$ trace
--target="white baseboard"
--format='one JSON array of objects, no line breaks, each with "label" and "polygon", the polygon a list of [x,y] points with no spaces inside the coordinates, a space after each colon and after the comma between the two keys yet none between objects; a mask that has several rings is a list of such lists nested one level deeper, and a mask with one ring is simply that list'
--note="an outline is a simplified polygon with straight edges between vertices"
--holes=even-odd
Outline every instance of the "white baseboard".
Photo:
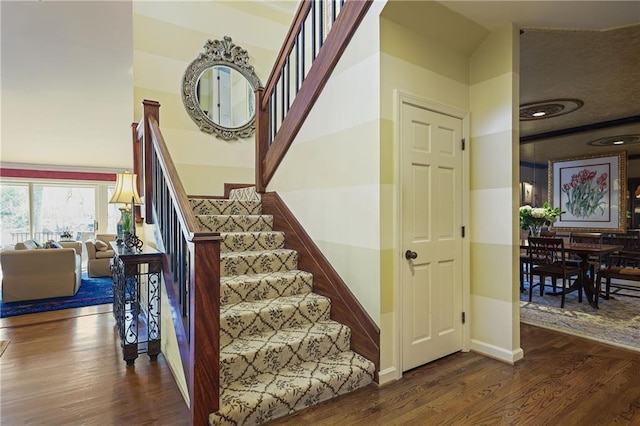
[{"label": "white baseboard", "polygon": [[379,372],[379,385],[381,386],[395,381],[399,379],[398,374],[396,367],[391,367]]},{"label": "white baseboard", "polygon": [[513,364],[523,358],[524,354],[523,350],[519,347],[517,350],[511,351],[487,343],[472,339],[471,342],[471,351],[511,364]]}]

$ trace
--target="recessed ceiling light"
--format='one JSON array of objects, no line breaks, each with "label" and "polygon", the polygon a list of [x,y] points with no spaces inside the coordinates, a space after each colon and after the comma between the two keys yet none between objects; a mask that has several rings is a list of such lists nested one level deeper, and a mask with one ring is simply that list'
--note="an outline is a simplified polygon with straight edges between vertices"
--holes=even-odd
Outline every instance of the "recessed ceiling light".
[{"label": "recessed ceiling light", "polygon": [[601,146],[626,145],[635,144],[640,143],[640,135],[633,134],[629,135],[621,135],[602,138],[598,139],[588,142],[589,145],[596,146]]},{"label": "recessed ceiling light", "polygon": [[583,101],[576,99],[554,99],[550,100],[542,101],[520,105],[520,119],[524,121],[549,118],[570,113],[575,111],[583,106]]}]

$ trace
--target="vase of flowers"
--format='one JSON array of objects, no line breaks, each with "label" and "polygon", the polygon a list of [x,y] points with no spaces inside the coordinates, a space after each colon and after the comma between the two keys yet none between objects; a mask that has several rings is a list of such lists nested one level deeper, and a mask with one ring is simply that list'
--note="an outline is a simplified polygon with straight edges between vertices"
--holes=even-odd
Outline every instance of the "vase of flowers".
[{"label": "vase of flowers", "polygon": [[557,208],[552,208],[548,202],[545,202],[542,207],[533,207],[529,205],[521,206],[519,210],[520,227],[523,229],[529,229],[532,237],[539,237],[543,226],[549,226],[556,221],[559,216],[563,213],[566,213]]}]

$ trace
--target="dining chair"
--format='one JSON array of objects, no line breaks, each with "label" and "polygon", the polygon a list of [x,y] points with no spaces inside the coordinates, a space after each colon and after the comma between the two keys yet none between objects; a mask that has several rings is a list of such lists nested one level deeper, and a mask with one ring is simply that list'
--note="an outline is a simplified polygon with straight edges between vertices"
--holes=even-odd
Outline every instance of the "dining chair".
[{"label": "dining chair", "polygon": [[[640,254],[616,254],[610,255],[606,267],[598,271],[596,285],[595,303],[598,307],[598,301],[600,296],[601,290],[602,279],[605,278],[605,294],[603,298],[609,300],[612,287],[619,290],[622,289],[640,291]],[[617,281],[612,282],[613,278]]]},{"label": "dining chair", "polygon": [[627,230],[625,234],[620,236],[619,241],[615,242],[615,244],[623,245],[623,249],[620,250],[620,254],[632,256],[637,256],[640,252],[640,231],[636,229],[631,230]]},{"label": "dining chair", "polygon": [[[594,245],[600,247],[604,244],[604,234],[597,232],[572,232],[570,235],[570,242],[573,243]],[[606,262],[606,259],[601,255],[595,255],[589,257],[589,277],[592,286],[595,281],[597,271],[601,269]],[[569,263],[579,265],[582,258],[570,256]]]},{"label": "dining chair", "polygon": [[[527,276],[527,282],[531,283],[531,278],[528,274],[530,269],[529,255],[527,250],[520,250],[520,291],[524,293],[526,289],[524,285],[525,275]],[[556,232],[549,230],[542,230],[540,233],[540,237],[548,238],[556,236]],[[554,289],[556,285],[554,281]]]},{"label": "dining chair", "polygon": [[[565,250],[563,238],[535,237],[529,237],[528,242],[528,249],[530,269],[529,274],[530,278],[529,289],[529,301],[532,302],[532,297],[533,289],[536,285],[540,287],[540,296],[544,296],[546,278],[549,277],[554,281],[554,288],[556,287],[555,281],[562,279],[561,304],[561,308],[564,308],[565,300],[565,295],[569,287],[566,283],[574,277],[579,278],[581,274],[581,267],[567,264],[567,254]],[[533,283],[533,276],[537,276],[541,279],[537,285]],[[578,299],[582,302],[582,291],[579,289]]]}]

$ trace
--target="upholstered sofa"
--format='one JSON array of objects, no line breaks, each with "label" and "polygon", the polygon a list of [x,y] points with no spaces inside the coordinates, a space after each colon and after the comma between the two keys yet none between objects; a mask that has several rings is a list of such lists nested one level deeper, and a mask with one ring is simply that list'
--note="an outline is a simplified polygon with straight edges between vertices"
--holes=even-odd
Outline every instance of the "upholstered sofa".
[{"label": "upholstered sofa", "polygon": [[0,260],[2,271],[2,302],[9,302],[71,296],[75,295],[80,288],[82,267],[81,262],[81,242],[59,242],[60,248],[40,248],[38,244],[30,240],[25,242],[16,244],[15,249],[5,250],[0,253]]},{"label": "upholstered sofa", "polygon": [[95,239],[87,240],[85,243],[87,251],[87,273],[89,277],[98,277],[111,276],[110,265],[110,260],[114,257],[114,253],[109,244],[110,241],[115,241],[117,237],[115,234],[97,234]]}]

